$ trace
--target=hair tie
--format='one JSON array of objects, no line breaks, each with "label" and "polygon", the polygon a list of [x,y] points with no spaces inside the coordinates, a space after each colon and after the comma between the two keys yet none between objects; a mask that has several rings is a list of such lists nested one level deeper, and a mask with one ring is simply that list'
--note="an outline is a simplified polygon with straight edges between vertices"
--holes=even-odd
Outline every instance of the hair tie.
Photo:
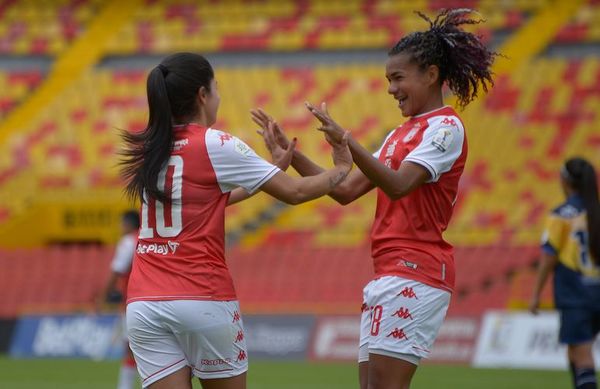
[{"label": "hair tie", "polygon": [[164,64],[161,64],[157,65],[157,67],[161,72],[165,78],[168,75],[169,71],[166,66],[162,65]]}]

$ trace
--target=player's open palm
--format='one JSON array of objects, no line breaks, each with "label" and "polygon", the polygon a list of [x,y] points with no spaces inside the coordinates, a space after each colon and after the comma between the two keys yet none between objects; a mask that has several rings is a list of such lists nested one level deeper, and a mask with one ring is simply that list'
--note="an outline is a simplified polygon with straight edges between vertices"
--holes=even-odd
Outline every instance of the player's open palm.
[{"label": "player's open palm", "polygon": [[296,145],[297,140],[295,137],[291,142],[287,142],[287,147],[283,148],[276,140],[274,132],[275,123],[273,121],[269,121],[264,129],[256,130],[262,137],[267,149],[271,155],[273,164],[277,165],[281,169],[285,171],[290,166]]}]

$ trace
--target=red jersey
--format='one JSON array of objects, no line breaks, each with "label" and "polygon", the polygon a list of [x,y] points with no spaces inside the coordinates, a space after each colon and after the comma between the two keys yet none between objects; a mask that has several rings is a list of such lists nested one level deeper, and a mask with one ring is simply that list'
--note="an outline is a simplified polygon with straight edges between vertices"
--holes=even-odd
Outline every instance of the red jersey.
[{"label": "red jersey", "polygon": [[175,126],[173,150],[170,159],[158,176],[158,188],[170,194],[170,201],[163,203],[152,199],[142,205],[141,216],[141,226],[128,291],[128,303],[143,300],[236,300],[236,295],[224,256],[224,213],[230,191],[239,186],[252,193],[280,170],[257,156],[255,152],[239,139],[227,133],[193,124],[183,126]]},{"label": "red jersey", "polygon": [[467,142],[463,124],[452,107],[445,106],[430,112],[413,117],[389,134],[382,146],[374,155],[388,167],[397,170],[403,162],[408,161],[421,165],[429,171],[431,177],[429,181],[403,198],[393,201],[382,190],[378,189],[377,207],[371,234],[375,276],[396,275],[424,283],[434,287],[452,291],[455,278],[453,254],[453,247],[443,239],[442,234],[448,226],[456,199],[459,181],[467,158]]}]

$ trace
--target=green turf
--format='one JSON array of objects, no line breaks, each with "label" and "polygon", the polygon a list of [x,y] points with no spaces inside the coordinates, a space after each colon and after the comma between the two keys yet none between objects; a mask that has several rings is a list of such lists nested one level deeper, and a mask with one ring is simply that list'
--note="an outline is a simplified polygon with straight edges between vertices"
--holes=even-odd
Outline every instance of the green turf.
[{"label": "green turf", "polygon": [[[96,362],[84,360],[13,360],[0,356],[0,389],[31,389],[35,388],[56,389],[115,389],[116,377],[118,369],[118,362]],[[426,365],[419,368],[413,382],[412,389],[481,389],[558,389],[571,388],[568,372],[554,371],[506,370],[476,369],[460,366],[442,366]],[[248,389],[335,389],[358,388],[356,368],[353,364],[324,364],[251,361],[248,379]],[[194,388],[201,387],[195,383]]]}]

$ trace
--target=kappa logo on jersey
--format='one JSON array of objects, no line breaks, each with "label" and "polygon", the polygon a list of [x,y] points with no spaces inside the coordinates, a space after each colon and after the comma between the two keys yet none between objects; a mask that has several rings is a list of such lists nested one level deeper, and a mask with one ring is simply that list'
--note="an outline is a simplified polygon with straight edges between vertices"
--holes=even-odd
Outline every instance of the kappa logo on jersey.
[{"label": "kappa logo on jersey", "polygon": [[409,319],[413,320],[413,318],[411,314],[407,308],[401,307],[400,309],[395,312],[392,316],[397,316],[402,319]]},{"label": "kappa logo on jersey", "polygon": [[393,156],[398,140],[394,140],[393,142],[388,145],[386,152],[385,157],[389,157]]},{"label": "kappa logo on jersey", "polygon": [[149,244],[144,244],[139,241],[136,250],[138,254],[154,253],[157,254],[166,255],[171,254],[175,254],[180,243],[168,240],[167,244],[155,244],[157,243]]},{"label": "kappa logo on jersey", "polygon": [[407,143],[411,141],[414,137],[421,127],[421,125],[419,122],[414,125],[414,126],[403,139],[403,143]]},{"label": "kappa logo on jersey", "polygon": [[180,151],[183,147],[188,145],[189,143],[189,139],[187,138],[179,140],[178,140],[174,142],[173,146],[173,150],[176,151]]},{"label": "kappa logo on jersey", "polygon": [[454,127],[457,127],[455,120],[448,117],[446,117],[441,123],[446,125],[450,125]]},{"label": "kappa logo on jersey", "polygon": [[448,150],[453,141],[454,136],[451,130],[447,128],[440,128],[434,136],[432,140],[432,145],[438,149],[439,151],[444,152]]},{"label": "kappa logo on jersey", "polygon": [[244,334],[242,330],[240,330],[240,332],[239,330],[235,339],[235,341],[236,343],[244,340]]},{"label": "kappa logo on jersey", "polygon": [[232,323],[238,322],[240,319],[240,315],[238,311],[235,311],[233,315],[233,319]]},{"label": "kappa logo on jersey", "polygon": [[240,351],[237,357],[236,362],[242,361],[246,359],[247,358],[246,353],[244,350],[240,350]]},{"label": "kappa logo on jersey", "polygon": [[361,312],[364,312],[369,311],[369,306],[365,303],[363,303],[361,307]]},{"label": "kappa logo on jersey", "polygon": [[229,141],[229,140],[233,139],[233,136],[229,134],[224,133],[220,133],[222,134],[219,136],[221,142],[221,146],[224,146],[225,142]]},{"label": "kappa logo on jersey", "polygon": [[395,339],[404,339],[408,340],[408,338],[402,329],[395,328],[392,332],[385,337],[392,337]]},{"label": "kappa logo on jersey", "polygon": [[417,299],[418,301],[418,298],[412,287],[406,287],[396,296],[402,296],[410,299],[413,298]]}]

